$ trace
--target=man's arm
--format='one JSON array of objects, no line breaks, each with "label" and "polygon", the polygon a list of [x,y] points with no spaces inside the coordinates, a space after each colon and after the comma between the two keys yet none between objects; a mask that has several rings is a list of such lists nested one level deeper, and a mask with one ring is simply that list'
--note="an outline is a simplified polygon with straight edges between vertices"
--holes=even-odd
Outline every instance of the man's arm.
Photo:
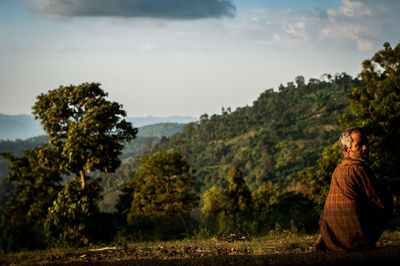
[{"label": "man's arm", "polygon": [[389,192],[382,185],[375,177],[367,165],[363,164],[356,167],[355,171],[357,175],[358,179],[367,199],[383,211],[388,214],[392,212],[393,199]]}]

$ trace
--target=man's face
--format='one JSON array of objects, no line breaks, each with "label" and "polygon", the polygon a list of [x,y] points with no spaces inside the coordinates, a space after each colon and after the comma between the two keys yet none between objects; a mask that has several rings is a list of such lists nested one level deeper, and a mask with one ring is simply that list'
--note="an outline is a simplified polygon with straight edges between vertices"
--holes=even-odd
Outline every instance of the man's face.
[{"label": "man's face", "polygon": [[360,133],[355,133],[355,132],[351,134],[351,138],[353,139],[350,149],[348,147],[345,152],[347,156],[353,159],[361,160],[364,161],[368,160],[368,155],[369,157],[368,150],[368,140],[365,135],[364,135]]}]

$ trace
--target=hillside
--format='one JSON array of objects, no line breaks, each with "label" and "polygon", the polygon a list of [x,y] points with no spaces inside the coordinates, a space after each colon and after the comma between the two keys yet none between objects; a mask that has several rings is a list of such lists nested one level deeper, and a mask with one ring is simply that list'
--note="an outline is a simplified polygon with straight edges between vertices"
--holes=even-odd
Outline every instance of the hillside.
[{"label": "hillside", "polygon": [[181,151],[188,159],[191,166],[197,170],[197,176],[203,191],[213,185],[225,186],[227,172],[233,165],[237,165],[243,170],[246,182],[252,191],[267,181],[271,181],[282,189],[296,182],[298,171],[315,164],[323,149],[336,141],[340,130],[336,119],[338,115],[348,111],[348,102],[345,96],[352,84],[361,82],[343,73],[328,81],[311,80],[307,85],[299,81],[297,84],[289,83],[285,86],[280,86],[279,91],[267,90],[259,96],[252,106],[241,107],[232,112],[229,107],[219,115],[202,115],[200,121],[187,124],[181,133],[172,136],[154,147],[153,152],[164,150],[170,150]]}]

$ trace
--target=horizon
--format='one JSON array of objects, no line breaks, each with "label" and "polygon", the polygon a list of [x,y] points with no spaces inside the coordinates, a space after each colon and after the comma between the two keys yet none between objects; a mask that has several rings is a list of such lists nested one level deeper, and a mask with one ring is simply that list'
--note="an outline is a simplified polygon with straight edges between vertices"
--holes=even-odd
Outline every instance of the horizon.
[{"label": "horizon", "polygon": [[[146,116],[126,116],[126,118],[162,118],[177,117],[184,118],[186,117],[195,118],[197,117],[191,116],[181,115],[177,115],[159,116],[148,115]],[[26,114],[27,113],[12,114],[8,114],[0,112],[0,115],[11,116],[34,116],[30,113]]]},{"label": "horizon", "polygon": [[108,99],[122,104],[129,117],[155,117],[188,116],[198,118],[203,114],[220,114],[222,107],[236,109],[253,103],[261,93],[268,89],[277,90],[280,84],[294,81],[295,76],[304,76],[307,82],[310,78],[319,78],[324,74],[346,73],[354,77],[361,71],[361,63],[383,47],[383,42],[388,42],[394,47],[400,39],[400,1],[392,0],[375,1],[371,0],[309,0],[303,1],[287,0],[278,2],[266,0],[208,0],[196,5],[187,0],[184,5],[178,5],[181,0],[173,0],[177,5],[170,7],[159,0],[107,1],[82,0],[79,5],[72,2],[56,0],[0,0],[0,34],[8,38],[0,40],[0,72],[0,112],[9,115],[28,114],[38,95],[62,86],[77,85],[86,82],[100,82],[103,90],[109,94]]}]

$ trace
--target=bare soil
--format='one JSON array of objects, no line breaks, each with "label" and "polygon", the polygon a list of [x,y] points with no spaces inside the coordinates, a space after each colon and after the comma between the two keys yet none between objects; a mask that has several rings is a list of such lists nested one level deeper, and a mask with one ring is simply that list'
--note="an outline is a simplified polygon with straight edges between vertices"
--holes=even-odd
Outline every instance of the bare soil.
[{"label": "bare soil", "polygon": [[193,240],[158,242],[126,243],[108,247],[101,246],[71,249],[56,249],[33,251],[27,251],[10,254],[0,254],[0,265],[225,265],[351,265],[400,265],[400,232],[387,233],[382,236],[375,249],[363,251],[351,252],[317,251],[314,246],[316,236],[278,236],[266,238],[244,239],[246,238]]}]

